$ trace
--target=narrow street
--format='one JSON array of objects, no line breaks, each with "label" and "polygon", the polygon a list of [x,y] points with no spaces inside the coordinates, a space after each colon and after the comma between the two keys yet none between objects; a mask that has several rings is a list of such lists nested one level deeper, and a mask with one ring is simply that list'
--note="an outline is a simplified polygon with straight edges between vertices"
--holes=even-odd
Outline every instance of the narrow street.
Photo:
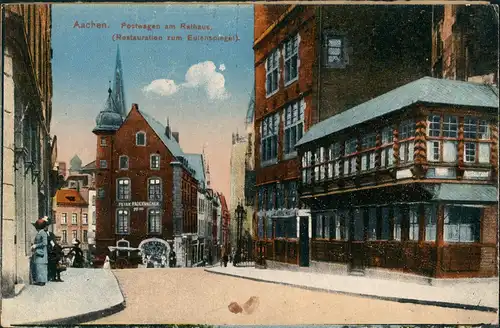
[{"label": "narrow street", "polygon": [[[186,324],[252,324],[256,325],[299,324],[367,324],[376,322],[380,324],[398,323],[417,324],[433,323],[438,324],[471,324],[495,322],[497,314],[477,311],[450,309],[423,305],[407,304],[327,293],[311,291],[274,284],[265,283],[213,274],[206,272],[201,268],[191,269],[138,269],[114,271],[124,294],[126,302],[126,309],[118,313],[87,324],[163,324],[171,323]],[[242,306],[251,296],[257,296],[259,305],[252,314],[233,314],[227,309],[230,302],[237,302]]]}]

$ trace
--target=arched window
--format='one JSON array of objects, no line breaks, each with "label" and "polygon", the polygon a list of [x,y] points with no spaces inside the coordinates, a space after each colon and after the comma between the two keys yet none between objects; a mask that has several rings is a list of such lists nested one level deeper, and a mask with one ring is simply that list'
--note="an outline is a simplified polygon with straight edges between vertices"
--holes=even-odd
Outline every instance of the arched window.
[{"label": "arched window", "polygon": [[136,145],[139,146],[145,146],[146,144],[146,133],[142,131],[140,131],[136,133]]},{"label": "arched window", "polygon": [[149,201],[160,201],[162,198],[162,190],[161,179],[156,177],[152,177],[154,178],[149,178],[148,183],[148,197]]},{"label": "arched window", "polygon": [[129,167],[129,157],[125,155],[121,155],[119,158],[119,166],[120,170],[127,170]]},{"label": "arched window", "polygon": [[120,178],[118,179],[117,180],[117,200],[120,201],[130,200],[131,196],[131,188],[130,179],[126,178]]},{"label": "arched window", "polygon": [[130,219],[129,221],[130,215],[129,210],[127,209],[118,209],[116,215],[116,230],[117,234],[129,234],[129,227]]},{"label": "arched window", "polygon": [[148,210],[148,232],[151,233],[161,233],[161,210],[157,208],[153,208]]}]

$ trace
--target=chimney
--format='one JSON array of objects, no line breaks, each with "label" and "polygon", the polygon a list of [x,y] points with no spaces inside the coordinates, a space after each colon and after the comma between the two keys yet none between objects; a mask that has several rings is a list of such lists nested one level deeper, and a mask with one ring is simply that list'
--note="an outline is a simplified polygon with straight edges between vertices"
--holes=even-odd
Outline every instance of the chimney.
[{"label": "chimney", "polygon": [[169,120],[167,117],[167,124],[165,130],[165,135],[168,136],[166,137],[170,139],[171,136],[171,132],[169,124]]},{"label": "chimney", "polygon": [[172,132],[172,137],[177,141],[175,142],[179,143],[179,132]]}]

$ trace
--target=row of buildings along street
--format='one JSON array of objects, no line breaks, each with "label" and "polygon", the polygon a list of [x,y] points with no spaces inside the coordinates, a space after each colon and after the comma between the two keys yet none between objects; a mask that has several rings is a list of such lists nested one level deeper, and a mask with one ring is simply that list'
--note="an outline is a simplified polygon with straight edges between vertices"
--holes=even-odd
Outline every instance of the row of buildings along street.
[{"label": "row of buildings along street", "polygon": [[[235,261],[296,270],[297,266],[346,273],[383,269],[437,278],[497,277],[498,185],[498,12],[494,6],[437,5],[427,6],[254,5],[254,82],[247,108],[240,108],[245,131],[231,131],[230,192],[227,196],[214,188],[203,143],[198,153],[185,152],[180,143],[191,131],[179,131],[169,120],[162,122],[133,99],[126,99],[123,73],[132,68],[122,67],[122,56],[117,46],[112,85],[96,96],[102,105],[94,125],[87,128],[95,135],[95,160],[84,164],[76,152],[69,164],[57,158],[57,138],[51,134],[52,98],[51,5],[11,5],[5,11],[4,78],[2,158],[2,296],[12,296],[17,285],[29,282],[30,246],[36,233],[31,224],[35,218],[49,216],[55,233],[68,248],[76,240],[80,240],[90,266],[101,268],[110,257],[113,267],[192,267],[219,263],[222,249],[242,255]],[[104,71],[102,81],[106,82],[110,76]]]}]

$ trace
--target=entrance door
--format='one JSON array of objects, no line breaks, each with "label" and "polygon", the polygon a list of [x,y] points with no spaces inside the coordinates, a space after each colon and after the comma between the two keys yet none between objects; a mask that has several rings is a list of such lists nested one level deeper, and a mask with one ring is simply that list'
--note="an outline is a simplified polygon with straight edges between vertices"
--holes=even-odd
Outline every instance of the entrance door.
[{"label": "entrance door", "polygon": [[299,240],[300,247],[299,256],[299,265],[304,267],[308,267],[309,265],[309,218],[307,217],[300,217]]},{"label": "entrance door", "polygon": [[365,236],[366,232],[365,223],[365,211],[361,209],[354,209],[350,214],[350,223],[349,244],[350,264],[349,268],[351,273],[363,273],[365,266],[364,264],[365,260]]}]

